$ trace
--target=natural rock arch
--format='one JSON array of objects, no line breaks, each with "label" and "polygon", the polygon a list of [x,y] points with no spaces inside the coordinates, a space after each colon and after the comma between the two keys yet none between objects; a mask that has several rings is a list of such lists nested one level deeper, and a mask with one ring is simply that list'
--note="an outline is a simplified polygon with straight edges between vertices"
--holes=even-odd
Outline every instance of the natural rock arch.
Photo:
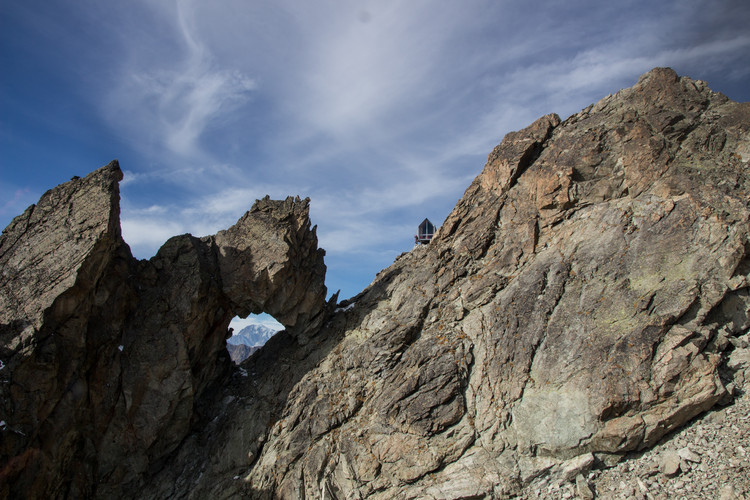
[{"label": "natural rock arch", "polygon": [[149,466],[174,450],[194,424],[196,402],[208,388],[222,380],[230,372],[225,340],[231,318],[264,311],[279,319],[292,335],[305,335],[319,326],[325,309],[324,251],[317,248],[315,228],[310,229],[309,201],[290,197],[283,201],[259,200],[232,228],[200,239],[188,234],[170,238],[149,261],[134,260],[120,233],[118,183],[123,177],[116,160],[84,178],[76,179],[50,190],[34,205],[10,224],[0,240],[0,266],[3,270],[0,292],[0,356],[6,368],[0,381],[0,418],[7,428],[0,446],[2,492],[48,496],[91,496],[97,483],[103,482],[95,494],[137,482]]}]

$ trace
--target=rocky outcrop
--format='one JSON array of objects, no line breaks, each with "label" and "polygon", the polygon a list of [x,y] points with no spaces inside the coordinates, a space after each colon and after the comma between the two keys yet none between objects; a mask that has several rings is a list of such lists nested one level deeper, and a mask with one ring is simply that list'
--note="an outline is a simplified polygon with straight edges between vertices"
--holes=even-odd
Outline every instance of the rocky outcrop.
[{"label": "rocky outcrop", "polygon": [[120,235],[118,181],[123,177],[116,161],[82,179],[75,179],[48,192],[5,230],[0,243],[0,357],[3,367],[0,373],[2,436],[0,451],[2,497],[107,497],[138,489],[142,475],[160,464],[178,446],[199,418],[197,407],[202,396],[225,379],[230,369],[225,343],[229,321],[235,316],[266,311],[285,323],[291,334],[303,336],[321,323],[325,297],[323,256],[308,218],[308,202],[290,198],[282,202],[261,200],[230,229],[201,239],[186,234],[170,239],[150,261],[135,261]]},{"label": "rocky outcrop", "polygon": [[[93,258],[110,252],[88,250],[85,269],[121,269],[118,274],[79,271],[70,289],[86,306],[70,308],[65,290],[3,322],[4,394],[40,405],[45,387],[9,383],[46,360],[45,342],[44,325],[60,311],[77,311],[62,324],[86,324],[85,332],[125,332],[124,341],[104,341],[72,368],[54,368],[65,381],[59,419],[32,405],[15,412],[3,434],[18,444],[4,445],[4,477],[28,478],[24,461],[64,472],[67,483],[56,483],[54,493],[153,498],[507,498],[553,477],[574,482],[578,495],[594,495],[586,476],[592,468],[610,466],[628,453],[646,448],[719,402],[728,403],[748,374],[742,343],[750,324],[750,104],[738,103],[668,69],[654,69],[635,84],[564,120],[549,114],[523,130],[506,135],[430,244],[402,255],[363,292],[331,311],[313,287],[312,297],[299,297],[300,288],[275,279],[275,259],[255,258],[254,242],[262,232],[246,227],[245,219],[272,217],[279,203],[264,201],[227,233],[200,240],[185,235],[169,242],[151,262],[133,264],[126,256]],[[288,325],[211,392],[204,389],[225,373],[222,310],[255,312],[261,308]],[[149,318],[168,316],[173,307],[181,308],[179,335],[213,340],[172,345],[168,339],[137,352],[146,359],[162,349],[186,363],[149,374],[147,362],[126,373],[111,355],[145,329]],[[87,431],[54,441],[51,433],[15,434],[52,426],[24,421],[59,422],[76,407],[76,379],[67,373],[97,373],[85,379],[132,384],[96,408],[113,408],[105,417],[83,416],[63,429],[95,429],[98,421],[108,422],[92,444]],[[316,284],[320,272],[312,246],[289,244],[290,254],[303,261],[287,278]],[[149,397],[153,380],[165,380],[190,402],[168,408]],[[217,301],[208,309],[171,290],[197,288]],[[13,223],[0,246],[3,260],[20,230],[28,213]],[[124,304],[137,319],[105,319],[102,310]],[[189,287],[180,281],[187,269],[204,269]],[[107,276],[107,294],[97,294],[97,282],[87,276]],[[173,430],[191,410],[198,425]],[[306,219],[291,224],[293,234],[306,235]],[[36,339],[32,354],[23,354],[23,339]],[[274,257],[288,247],[263,244]],[[45,282],[30,271],[24,282]],[[115,465],[107,459],[114,455],[127,457]],[[68,457],[85,458],[84,465],[72,464]],[[47,296],[44,290],[26,294],[31,298]],[[102,337],[85,336],[87,346]]]},{"label": "rocky outcrop", "polygon": [[[732,340],[750,327],[749,262],[750,206],[750,105],[732,102],[703,83],[657,68],[635,84],[563,121],[551,114],[522,130],[505,137],[430,244],[403,254],[361,294],[341,304],[311,345],[280,335],[242,365],[254,383],[239,375],[226,390],[221,422],[207,428],[175,458],[178,467],[163,470],[149,485],[155,498],[189,491],[197,498],[217,495],[294,498],[500,498],[521,494],[525,485],[549,473],[574,480],[590,467],[611,464],[628,452],[651,446],[667,433],[731,395],[718,373]],[[194,461],[192,448],[205,441],[209,460]]]},{"label": "rocky outcrop", "polygon": [[[650,498],[665,500],[673,498],[736,500],[747,499],[750,495],[750,452],[747,448],[750,441],[750,394],[746,391],[729,406],[717,408],[683,428],[653,448],[622,461],[612,468],[584,471],[581,475],[588,486],[597,492],[597,498],[613,499]],[[539,478],[526,489],[527,497],[531,499],[557,500],[571,497],[572,484],[556,482],[552,476]]]},{"label": "rocky outcrop", "polygon": [[227,350],[229,354],[231,361],[235,363],[235,364],[239,364],[246,359],[255,352],[260,349],[260,346],[251,346],[243,344],[233,344],[227,343]]}]

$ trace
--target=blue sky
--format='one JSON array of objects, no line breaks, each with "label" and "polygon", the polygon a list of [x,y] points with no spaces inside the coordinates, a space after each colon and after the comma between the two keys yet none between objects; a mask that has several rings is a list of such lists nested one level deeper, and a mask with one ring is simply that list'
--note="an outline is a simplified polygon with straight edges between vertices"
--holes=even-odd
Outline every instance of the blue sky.
[{"label": "blue sky", "polygon": [[309,196],[321,246],[327,251],[329,293],[341,289],[341,299],[358,293],[401,252],[411,249],[416,226],[427,216],[439,226],[482,167],[489,152],[508,131],[521,129],[540,116],[554,111],[564,118],[612,92],[635,83],[639,75],[655,66],[671,66],[682,75],[702,79],[737,101],[750,101],[750,1],[498,1],[480,0],[444,1],[134,0],[121,2],[42,0],[0,0],[0,227],[4,227],[48,189],[77,175],[82,176],[117,157],[125,173],[121,194],[123,234],[137,258],[149,258],[168,237],[187,232],[202,236],[230,226],[260,197]]}]

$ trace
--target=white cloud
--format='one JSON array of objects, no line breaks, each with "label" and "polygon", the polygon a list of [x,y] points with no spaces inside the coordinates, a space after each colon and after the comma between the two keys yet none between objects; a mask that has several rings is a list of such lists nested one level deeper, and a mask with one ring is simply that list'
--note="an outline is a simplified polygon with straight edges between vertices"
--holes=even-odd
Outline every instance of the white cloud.
[{"label": "white cloud", "polygon": [[707,26],[706,2],[636,2],[628,5],[585,1],[573,3],[469,0],[458,4],[428,1],[322,2],[225,0],[221,5],[194,1],[144,2],[151,14],[144,37],[123,35],[131,52],[119,68],[121,84],[113,87],[106,100],[112,126],[153,162],[134,168],[134,179],[123,184],[126,193],[154,182],[184,188],[182,199],[170,198],[148,214],[153,202],[123,208],[126,238],[135,238],[142,246],[153,245],[169,231],[208,234],[232,224],[259,197],[311,196],[312,216],[323,247],[332,255],[396,252],[422,217],[445,217],[504,133],[524,127],[543,114],[558,112],[563,118],[621,87],[632,85],[642,72],[665,64],[680,70],[720,71],[734,79],[747,78],[748,64],[731,64],[750,51],[750,36],[738,28],[701,31],[695,26]]},{"label": "white cloud", "polygon": [[148,258],[155,254],[156,250],[168,239],[173,236],[187,232],[185,227],[180,222],[176,222],[167,217],[122,217],[121,224],[123,238],[130,247],[134,255],[139,258]]},{"label": "white cloud", "polygon": [[714,40],[688,47],[675,48],[669,47],[635,47],[643,50],[625,50],[621,44],[606,45],[575,54],[571,58],[553,63],[529,65],[516,71],[508,80],[507,85],[517,88],[533,89],[533,95],[547,94],[555,97],[594,92],[600,93],[615,82],[626,82],[630,86],[639,75],[657,66],[690,66],[700,62],[704,67],[712,62],[737,52],[750,49],[750,35],[742,35],[728,39]]},{"label": "white cloud", "polygon": [[347,137],[388,118],[399,107],[408,107],[416,100],[426,98],[433,88],[424,85],[446,40],[447,32],[434,29],[435,14],[443,12],[424,2],[378,2],[365,9],[352,6],[341,10],[317,27],[319,31],[310,36],[313,40],[302,68],[304,85],[296,100],[305,120],[325,133]]},{"label": "white cloud", "polygon": [[145,175],[141,173],[138,173],[128,169],[123,169],[123,178],[120,184],[121,188],[128,185],[142,180]]}]

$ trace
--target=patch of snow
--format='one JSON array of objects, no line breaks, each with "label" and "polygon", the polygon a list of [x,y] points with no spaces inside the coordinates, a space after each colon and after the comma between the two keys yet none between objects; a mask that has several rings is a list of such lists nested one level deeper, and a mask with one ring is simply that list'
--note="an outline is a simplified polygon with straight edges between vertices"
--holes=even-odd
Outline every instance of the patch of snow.
[{"label": "patch of snow", "polygon": [[1,421],[0,422],[0,430],[4,430],[7,426],[6,422],[3,420]]},{"label": "patch of snow", "polygon": [[0,370],[2,370],[5,366],[5,365],[1,359],[0,361]]},{"label": "patch of snow", "polygon": [[124,346],[123,345],[119,345],[118,348],[119,351],[122,352],[124,348]]},{"label": "patch of snow", "polygon": [[354,302],[342,308],[338,308],[333,312],[337,313],[342,312],[346,312],[354,308],[355,304]]},{"label": "patch of snow", "polygon": [[244,377],[248,377],[248,375],[247,371],[243,368],[239,368],[240,374]]}]

